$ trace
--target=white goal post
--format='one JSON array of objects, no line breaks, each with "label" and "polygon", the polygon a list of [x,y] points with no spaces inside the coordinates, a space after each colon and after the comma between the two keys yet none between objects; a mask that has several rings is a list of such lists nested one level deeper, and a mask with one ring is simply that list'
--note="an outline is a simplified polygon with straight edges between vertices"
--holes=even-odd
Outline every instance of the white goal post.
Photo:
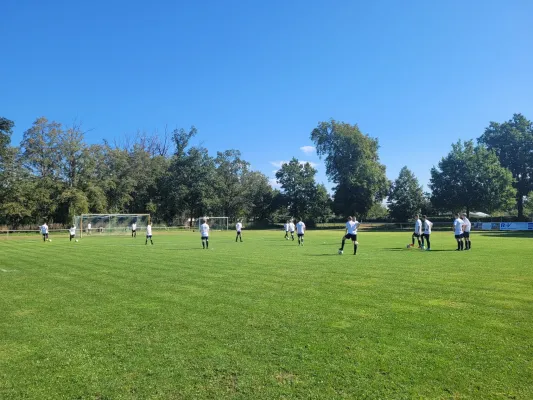
[{"label": "white goal post", "polygon": [[204,220],[205,221],[206,221],[210,228],[210,230],[228,230],[229,226],[228,217],[203,217],[198,219],[198,228],[200,231],[200,227]]},{"label": "white goal post", "polygon": [[84,235],[124,235],[131,234],[132,224],[135,223],[137,231],[144,230],[151,220],[150,214],[82,214],[82,215],[74,217],[73,225],[79,230],[80,239]]}]

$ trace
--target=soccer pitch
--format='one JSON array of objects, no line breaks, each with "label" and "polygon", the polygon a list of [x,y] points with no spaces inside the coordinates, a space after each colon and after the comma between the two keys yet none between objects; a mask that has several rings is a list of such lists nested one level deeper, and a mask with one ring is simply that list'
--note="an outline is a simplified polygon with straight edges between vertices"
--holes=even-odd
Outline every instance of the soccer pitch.
[{"label": "soccer pitch", "polygon": [[473,233],[471,251],[455,252],[456,244],[452,231],[432,234],[432,252],[405,249],[411,233],[360,232],[358,256],[351,255],[351,243],[347,243],[343,256],[337,254],[342,231],[307,231],[304,248],[284,239],[281,231],[243,231],[244,243],[235,243],[234,232],[212,232],[209,250],[202,250],[199,233],[185,232],[169,234],[154,232],[154,246],[144,244],[144,237],[87,237],[74,244],[67,237],[50,235],[52,242],[43,243],[38,237],[0,239],[0,399],[10,399],[342,399],[413,399],[533,399],[533,237],[519,234]]}]

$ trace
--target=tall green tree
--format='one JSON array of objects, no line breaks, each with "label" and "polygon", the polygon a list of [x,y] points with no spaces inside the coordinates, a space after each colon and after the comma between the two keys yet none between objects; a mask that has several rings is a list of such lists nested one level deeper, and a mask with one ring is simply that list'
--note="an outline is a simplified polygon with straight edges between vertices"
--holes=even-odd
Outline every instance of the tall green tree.
[{"label": "tall green tree", "polygon": [[489,126],[478,140],[479,143],[486,145],[489,149],[494,150],[499,159],[501,165],[510,170],[514,179],[514,186],[516,190],[516,204],[519,218],[524,218],[524,200],[528,193],[533,190],[533,123],[525,118],[522,114],[514,114],[512,119],[503,123],[491,122]]},{"label": "tall green tree", "polygon": [[276,196],[276,191],[273,190],[269,183],[268,177],[257,171],[247,171],[242,178],[243,202],[243,213],[238,217],[244,217],[258,221],[266,221],[270,220],[275,209],[274,200]]},{"label": "tall green tree", "polygon": [[282,188],[284,197],[289,213],[294,217],[305,219],[311,221],[316,221],[328,215],[329,208],[327,191],[323,185],[317,185],[315,181],[316,170],[308,163],[300,163],[295,157],[288,163],[284,163],[276,173],[276,177]]},{"label": "tall green tree", "polygon": [[455,212],[465,210],[468,215],[471,210],[490,212],[507,207],[514,202],[515,190],[512,186],[513,179],[510,171],[500,165],[499,160],[494,151],[489,150],[483,145],[477,146],[471,141],[463,142],[459,141],[452,146],[451,152],[439,162],[438,166],[431,169],[430,187],[432,191],[431,201],[437,209]]},{"label": "tall green tree", "polygon": [[378,140],[362,133],[358,126],[332,120],[328,122],[322,122],[311,132],[311,138],[315,144],[319,156],[325,158],[326,172],[330,180],[336,185],[334,189],[334,206],[338,214],[351,215],[357,214],[365,216],[374,204],[383,200],[388,193],[389,183],[385,173],[385,166],[379,162],[378,149],[379,149]]},{"label": "tall green tree", "polygon": [[420,212],[424,201],[423,190],[414,174],[405,165],[401,170],[397,179],[392,184],[388,199],[388,207],[390,212],[390,216],[397,221],[407,221],[415,214]]},{"label": "tall green tree", "polygon": [[12,130],[14,126],[14,122],[3,117],[0,117],[0,162],[1,164],[2,158],[7,150],[9,145],[11,141]]},{"label": "tall green tree", "polygon": [[33,194],[37,200],[37,204],[33,216],[37,222],[45,219],[50,220],[54,220],[58,218],[57,214],[59,202],[58,198],[64,187],[61,177],[60,168],[61,162],[60,139],[63,132],[61,124],[54,121],[49,121],[44,117],[40,117],[33,123],[32,127],[24,132],[21,144],[21,155],[20,159],[23,164],[32,174],[36,178],[34,187]]},{"label": "tall green tree", "polygon": [[217,152],[217,156],[214,161],[215,161],[217,181],[217,196],[219,201],[220,213],[222,216],[226,216],[233,219],[239,215],[244,213],[245,200],[245,192],[243,184],[243,177],[247,174],[250,164],[241,158],[241,154],[239,150],[227,150],[223,152]]}]

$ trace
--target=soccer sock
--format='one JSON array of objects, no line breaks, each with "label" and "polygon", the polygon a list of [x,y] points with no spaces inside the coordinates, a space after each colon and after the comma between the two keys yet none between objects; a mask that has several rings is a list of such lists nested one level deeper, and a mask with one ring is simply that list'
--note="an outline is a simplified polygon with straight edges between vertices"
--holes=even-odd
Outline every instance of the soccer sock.
[{"label": "soccer sock", "polygon": [[422,244],[420,239],[418,237],[418,245],[421,246]]},{"label": "soccer sock", "polygon": [[414,247],[415,240],[415,236],[412,236],[412,244]]},{"label": "soccer sock", "polygon": [[472,241],[468,240],[467,245],[467,249],[470,249],[471,247],[471,242]]},{"label": "soccer sock", "polygon": [[345,239],[343,237],[341,247],[340,251],[341,249],[341,252],[344,248],[345,243]]},{"label": "soccer sock", "polygon": [[207,239],[206,241],[206,246],[207,250],[209,246],[209,242]]},{"label": "soccer sock", "polygon": [[202,240],[202,245],[205,250],[205,240]]},{"label": "soccer sock", "polygon": [[152,245],[153,245],[153,242],[151,238],[150,240]]},{"label": "soccer sock", "polygon": [[430,241],[429,237],[430,236],[426,237],[427,247],[429,250],[430,246]]},{"label": "soccer sock", "polygon": [[358,245],[354,243],[354,256],[357,252],[357,249]]}]

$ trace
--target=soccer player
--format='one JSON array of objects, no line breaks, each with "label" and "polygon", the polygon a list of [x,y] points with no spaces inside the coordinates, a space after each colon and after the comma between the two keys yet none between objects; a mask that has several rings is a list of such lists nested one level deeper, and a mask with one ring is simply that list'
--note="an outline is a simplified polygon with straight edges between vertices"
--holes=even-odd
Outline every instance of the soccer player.
[{"label": "soccer player", "polygon": [[70,240],[71,242],[72,240],[75,236],[76,228],[73,224],[72,226],[69,230],[69,234]]},{"label": "soccer player", "polygon": [[48,226],[46,222],[40,227],[40,228],[43,239],[43,241],[46,241],[48,238]]},{"label": "soccer player", "polygon": [[291,220],[289,224],[289,229],[292,240],[294,241],[295,239],[294,240],[295,225],[292,220]]},{"label": "soccer player", "polygon": [[149,239],[151,243],[151,245],[153,245],[152,236],[152,227],[150,223],[148,223],[148,225],[146,227],[146,239],[145,244],[146,246]]},{"label": "soccer player", "polygon": [[432,229],[433,224],[432,222],[428,220],[426,215],[422,215],[423,227],[423,234],[422,247],[424,244],[424,239],[427,243],[427,249],[425,249],[429,251],[431,250],[430,243],[431,227]]},{"label": "soccer player", "polygon": [[87,234],[90,235],[91,233],[91,223],[89,222],[87,226]]},{"label": "soccer player", "polygon": [[241,231],[242,229],[242,225],[241,221],[238,221],[236,225],[236,240],[234,241],[238,242],[237,241],[240,237],[240,242],[243,242],[242,237]]},{"label": "soccer player", "polygon": [[200,227],[202,245],[204,249],[208,249],[209,243],[209,238],[208,240],[210,227],[209,226],[206,222],[206,220],[202,220],[203,223],[202,224]]},{"label": "soccer player", "polygon": [[136,230],[137,226],[136,222],[133,222],[132,225],[132,237],[136,237]]},{"label": "soccer player", "polygon": [[287,240],[289,240],[289,236],[288,238],[289,232],[289,221],[286,221],[285,225],[284,223],[285,236],[283,237]]},{"label": "soccer player", "polygon": [[463,231],[465,246],[465,250],[470,250],[471,248],[470,234],[471,228],[471,223],[467,217],[464,213],[461,215],[464,223],[464,233]]},{"label": "soccer player", "polygon": [[415,216],[415,223],[414,232],[412,235],[412,246],[414,246],[416,236],[418,243],[418,247],[421,248],[422,246],[421,238],[422,234],[422,222],[420,219],[418,214],[416,215]]},{"label": "soccer player", "polygon": [[358,227],[360,224],[356,219],[356,217],[353,217],[353,219],[350,215],[347,220],[346,227],[346,233],[344,237],[343,235],[340,251],[343,251],[346,239],[348,239],[352,240],[354,248],[354,253],[352,254],[356,255],[358,246],[357,237],[357,231]]},{"label": "soccer player", "polygon": [[[300,220],[297,224],[296,226],[297,230],[298,242],[299,247],[300,245],[303,246],[304,244],[304,239],[305,229],[306,227],[303,221]],[[294,231],[293,232],[292,230],[291,235],[293,235]]]},{"label": "soccer player", "polygon": [[455,238],[457,242],[457,247],[456,251],[462,251],[464,247],[463,238],[463,228],[464,222],[460,217],[460,213],[456,214],[456,218],[453,223],[453,227]]}]

